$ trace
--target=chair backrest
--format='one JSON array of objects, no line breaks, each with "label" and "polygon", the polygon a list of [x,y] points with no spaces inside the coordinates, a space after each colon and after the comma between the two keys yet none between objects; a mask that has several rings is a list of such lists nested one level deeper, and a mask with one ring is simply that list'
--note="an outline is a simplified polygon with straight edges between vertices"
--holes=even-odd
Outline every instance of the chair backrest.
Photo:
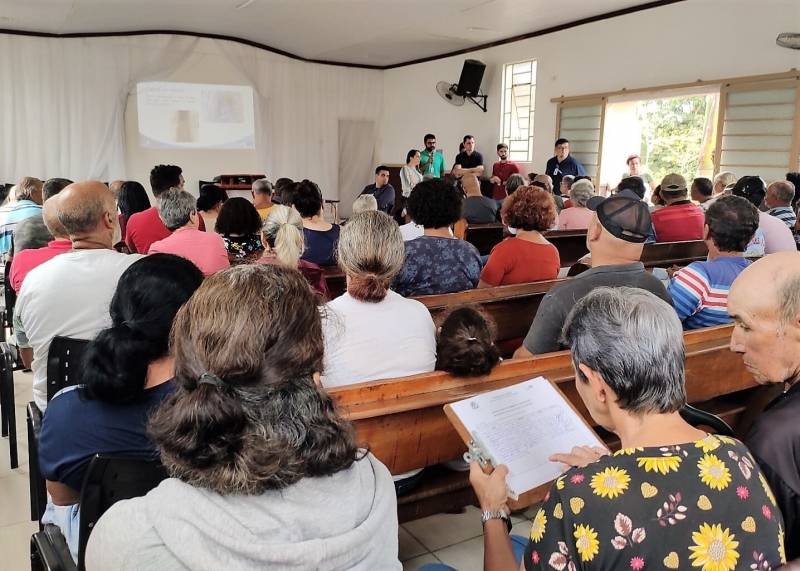
[{"label": "chair backrest", "polygon": [[55,336],[52,341],[48,352],[47,369],[47,398],[48,402],[62,389],[77,384],[79,366],[88,341],[59,336]]},{"label": "chair backrest", "polygon": [[13,316],[14,308],[16,303],[17,295],[12,286],[10,280],[10,272],[12,261],[6,261],[4,269],[4,281],[3,285],[4,293],[4,301],[6,313],[5,315],[6,325],[9,329],[13,329]]},{"label": "chair backrest", "polygon": [[102,515],[118,501],[144,496],[169,476],[159,458],[141,458],[107,455],[97,455],[92,459],[84,478],[81,492],[80,509],[78,563],[79,570],[84,569],[86,547],[92,530]]},{"label": "chair backrest", "polygon": [[734,431],[726,422],[719,417],[711,413],[700,410],[688,404],[686,404],[679,412],[684,421],[697,428],[702,426],[710,428],[715,434],[719,434],[723,436],[734,437]]}]

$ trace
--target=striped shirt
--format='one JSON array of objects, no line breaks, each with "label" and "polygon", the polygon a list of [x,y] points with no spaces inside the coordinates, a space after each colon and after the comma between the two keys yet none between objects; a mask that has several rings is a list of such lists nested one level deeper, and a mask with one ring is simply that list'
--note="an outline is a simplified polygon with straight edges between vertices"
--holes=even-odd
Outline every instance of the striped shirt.
[{"label": "striped shirt", "polygon": [[778,207],[770,209],[767,213],[772,216],[776,217],[785,223],[790,229],[794,229],[796,221],[796,215],[794,211],[791,207],[787,207]]},{"label": "striped shirt", "polygon": [[730,287],[735,279],[751,262],[741,257],[721,257],[711,262],[693,262],[678,272],[672,279],[667,288],[673,300],[675,309],[683,325],[684,330],[697,329],[731,322],[727,312],[727,298]]},{"label": "striped shirt", "polygon": [[43,207],[30,200],[21,200],[12,205],[7,205],[0,209],[0,254],[4,262],[8,253],[11,248],[13,232],[17,224],[21,221],[37,213],[41,213]]}]

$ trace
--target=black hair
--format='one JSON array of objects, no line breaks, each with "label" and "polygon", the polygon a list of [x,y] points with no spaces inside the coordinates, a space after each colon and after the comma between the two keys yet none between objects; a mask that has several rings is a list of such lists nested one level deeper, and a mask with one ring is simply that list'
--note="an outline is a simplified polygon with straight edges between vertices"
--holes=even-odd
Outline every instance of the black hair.
[{"label": "black hair", "polygon": [[540,188],[546,190],[547,190],[547,184],[541,181],[533,181],[529,186]]},{"label": "black hair", "polygon": [[415,155],[420,152],[420,151],[416,149],[412,149],[407,153],[406,164],[408,164]]},{"label": "black hair", "polygon": [[295,184],[292,190],[293,198],[293,205],[303,218],[310,218],[318,214],[322,208],[323,204],[323,196],[318,184],[306,179]]},{"label": "black hair", "polygon": [[173,165],[157,165],[151,170],[150,177],[150,184],[153,193],[156,197],[166,190],[180,185],[180,175],[183,173],[181,167]]},{"label": "black hair", "polygon": [[52,178],[47,180],[43,183],[42,194],[42,201],[44,202],[57,194],[62,190],[73,183],[71,180],[63,178]]},{"label": "black hair", "polygon": [[436,136],[430,133],[425,135],[423,141],[426,142],[431,139],[436,139]]},{"label": "black hair", "polygon": [[145,211],[151,207],[151,203],[144,187],[138,181],[125,181],[119,188],[117,202],[117,206],[121,214],[128,220],[134,214]]},{"label": "black hair", "polygon": [[88,344],[79,369],[80,383],[85,385],[87,398],[115,404],[127,404],[137,400],[144,394],[148,365],[168,354],[170,329],[176,313],[202,283],[204,275],[193,263],[181,257],[170,254],[152,254],[133,263],[121,276],[110,305],[111,327],[103,330]]},{"label": "black hair", "polygon": [[[638,176],[630,176],[621,180],[618,186],[618,191],[629,190],[635,193],[641,199],[643,199],[646,191],[644,180]],[[574,186],[575,181],[573,181]]]},{"label": "black hair", "polygon": [[443,179],[431,179],[417,184],[412,191],[408,198],[406,207],[409,215],[414,222],[426,228],[438,228],[447,227],[458,221],[461,217],[463,194],[451,183]]},{"label": "black hair", "polygon": [[797,209],[797,203],[800,198],[800,172],[791,172],[786,174],[786,180],[794,185],[796,191],[794,197],[791,202],[792,209],[795,210]]},{"label": "black hair", "polygon": [[379,165],[381,166],[376,167],[375,172],[376,175],[380,173],[381,171],[385,171],[389,172],[389,168],[383,165]]},{"label": "black hair", "polygon": [[706,210],[705,223],[709,228],[709,236],[721,252],[745,252],[749,243],[759,226],[759,216],[757,208],[747,200],[737,196],[723,196],[718,199]]},{"label": "black hair", "polygon": [[462,144],[464,144],[470,139],[474,139],[474,136],[472,135],[466,135],[463,137]]},{"label": "black hair", "polygon": [[197,200],[197,209],[200,211],[208,211],[219,203],[223,203],[228,199],[227,192],[218,186],[210,184],[201,187],[198,199]]},{"label": "black hair", "polygon": [[457,376],[476,376],[488,374],[500,361],[500,352],[493,342],[495,335],[495,325],[489,318],[472,306],[463,306],[453,310],[446,316],[437,333],[437,353],[436,370],[443,370]]},{"label": "black hair", "polygon": [[697,191],[701,196],[710,197],[713,195],[713,183],[711,179],[704,177],[697,177],[693,179],[692,185],[697,189]]},{"label": "black hair", "polygon": [[567,144],[569,144],[569,141],[567,139],[563,138],[560,138],[556,140],[555,145],[556,147],[566,143]]},{"label": "black hair", "polygon": [[498,143],[496,149],[498,151],[503,148],[508,149],[508,145],[504,143]]},{"label": "black hair", "polygon": [[259,233],[262,226],[262,220],[257,210],[250,201],[242,197],[235,197],[229,199],[223,204],[216,221],[215,231],[220,234],[225,235],[229,235],[233,234],[242,236]]}]

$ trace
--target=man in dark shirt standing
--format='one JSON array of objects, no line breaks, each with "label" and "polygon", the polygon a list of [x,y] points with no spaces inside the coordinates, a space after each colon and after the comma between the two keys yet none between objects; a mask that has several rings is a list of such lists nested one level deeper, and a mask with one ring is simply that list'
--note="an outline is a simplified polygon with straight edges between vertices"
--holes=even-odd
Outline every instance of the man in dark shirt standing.
[{"label": "man in dark shirt standing", "polygon": [[454,176],[460,178],[467,174],[472,174],[480,179],[484,169],[484,160],[482,154],[475,150],[475,138],[471,135],[466,135],[463,140],[464,150],[456,156],[453,172]]},{"label": "man in dark shirt standing", "polygon": [[571,175],[575,176],[582,175],[586,175],[584,168],[579,161],[570,155],[569,140],[560,137],[555,144],[555,156],[547,161],[545,174],[551,176],[553,188],[560,188],[561,179],[566,175]]},{"label": "man in dark shirt standing", "polygon": [[366,186],[360,195],[368,194],[374,196],[378,204],[378,210],[391,215],[395,201],[395,190],[389,182],[389,171],[388,167],[382,165],[375,168],[375,183],[370,185]]},{"label": "man in dark shirt standing", "polygon": [[567,316],[576,302],[598,286],[627,286],[641,288],[649,291],[672,305],[672,301],[662,282],[646,271],[640,259],[643,247],[652,227],[648,206],[633,193],[625,191],[605,199],[599,196],[591,198],[586,206],[596,212],[587,230],[587,246],[591,254],[592,262],[591,269],[563,283],[552,287],[542,301],[522,346],[514,354],[514,359],[562,350],[567,348],[561,341],[561,332]]},{"label": "man in dark shirt standing", "polygon": [[762,470],[784,519],[786,559],[790,560],[800,557],[800,381],[800,268],[800,252],[781,252],[768,255],[743,271],[733,283],[727,299],[728,312],[735,325],[730,344],[731,350],[742,355],[743,361],[758,383],[765,385],[776,384],[783,385],[784,392],[771,402],[749,430],[745,442]]}]

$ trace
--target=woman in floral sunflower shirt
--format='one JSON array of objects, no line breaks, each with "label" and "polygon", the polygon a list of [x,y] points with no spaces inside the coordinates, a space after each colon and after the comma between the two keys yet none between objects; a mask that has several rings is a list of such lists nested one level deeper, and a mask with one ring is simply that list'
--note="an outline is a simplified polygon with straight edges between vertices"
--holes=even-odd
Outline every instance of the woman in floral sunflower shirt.
[{"label": "woman in floral sunflower shirt", "polygon": [[[566,320],[562,335],[571,349],[578,391],[595,421],[620,437],[623,449],[611,456],[583,448],[550,459],[573,467],[555,482],[534,519],[530,539],[519,569],[566,570],[682,569],[699,568],[703,571],[768,570],[784,564],[783,520],[767,483],[746,447],[736,439],[706,434],[683,421],[678,412],[685,403],[684,350],[681,325],[673,309],[650,293],[637,288],[598,288],[578,302]],[[485,525],[485,569],[517,569],[504,520],[490,518]],[[502,510],[507,513],[505,481],[507,469],[502,465],[489,477],[474,463],[470,476],[483,510]]]}]

